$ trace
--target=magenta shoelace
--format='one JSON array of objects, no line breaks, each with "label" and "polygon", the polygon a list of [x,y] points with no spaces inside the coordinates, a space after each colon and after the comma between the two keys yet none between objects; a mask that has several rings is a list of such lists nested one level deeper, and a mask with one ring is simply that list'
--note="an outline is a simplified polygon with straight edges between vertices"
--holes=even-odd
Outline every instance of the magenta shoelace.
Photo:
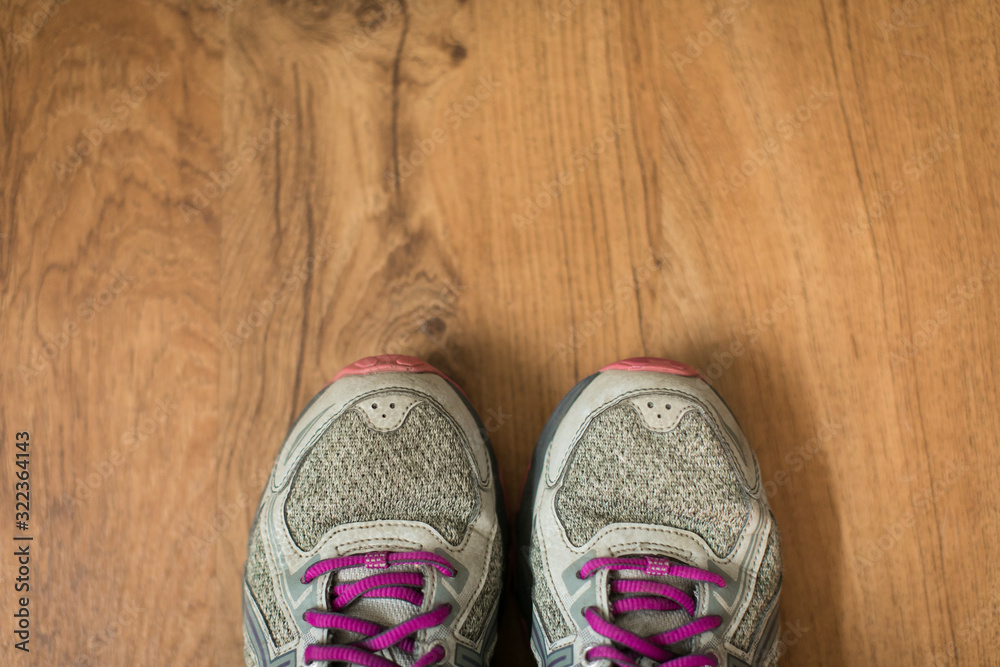
[{"label": "magenta shoelace", "polygon": [[[646,637],[642,637],[626,630],[603,618],[593,606],[584,611],[584,616],[594,631],[627,649],[623,650],[613,646],[599,646],[588,649],[584,656],[589,662],[601,659],[609,660],[618,667],[638,667],[638,658],[643,657],[659,662],[659,667],[693,667],[714,666],[718,664],[714,657],[698,655],[677,655],[668,650],[667,646],[716,628],[723,622],[720,616],[706,616],[695,619],[696,602],[693,597],[676,587],[653,580],[641,579],[615,579],[610,582],[610,593],[616,597],[610,601],[612,617],[640,610],[670,611],[683,609],[694,620],[670,631]],[[652,576],[672,576],[725,587],[725,581],[722,577],[698,568],[676,564],[664,558],[644,557],[625,558],[596,558],[587,562],[578,574],[584,580],[602,570],[622,570],[639,571]]]},{"label": "magenta shoelace", "polygon": [[[412,654],[415,649],[414,634],[421,630],[441,625],[449,615],[452,606],[443,604],[432,610],[415,616],[396,626],[388,628],[343,612],[348,606],[362,598],[391,598],[411,603],[418,608],[424,603],[424,574],[420,572],[380,572],[353,582],[334,586],[330,611],[313,609],[304,613],[304,620],[316,628],[345,631],[360,634],[364,639],[348,645],[308,645],[304,655],[306,663],[322,661],[356,664],[368,667],[399,667],[396,663],[377,655],[377,652],[394,646]],[[309,567],[300,581],[306,585],[321,575],[346,568],[363,567],[373,570],[383,570],[395,565],[427,565],[435,568],[447,577],[454,577],[457,571],[446,558],[430,552],[372,552],[363,554],[321,560]],[[445,649],[439,644],[417,659],[411,667],[427,667],[440,662],[445,656]]]}]

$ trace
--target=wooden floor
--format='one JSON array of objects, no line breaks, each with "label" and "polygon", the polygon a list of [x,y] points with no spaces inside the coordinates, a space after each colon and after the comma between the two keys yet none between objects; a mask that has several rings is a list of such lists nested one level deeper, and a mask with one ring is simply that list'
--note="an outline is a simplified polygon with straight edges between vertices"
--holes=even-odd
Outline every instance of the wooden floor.
[{"label": "wooden floor", "polygon": [[[1000,326],[1000,11],[995,3],[912,0],[484,2],[218,0],[110,3],[97,0],[12,0],[0,7],[0,353],[1,663],[20,665],[236,665],[241,659],[240,581],[248,527],[272,460],[296,413],[342,365],[377,352],[424,356],[462,384],[491,427],[513,514],[534,441],[558,400],[577,380],[609,361],[636,355],[666,356],[698,366],[730,404],[754,444],[784,538],[783,665],[976,665],[996,663],[1000,617],[1000,446]],[[30,536],[30,655],[14,648],[15,535]],[[30,521],[25,532],[14,527],[16,433],[30,432]],[[496,665],[530,665],[526,638],[508,605]]]}]

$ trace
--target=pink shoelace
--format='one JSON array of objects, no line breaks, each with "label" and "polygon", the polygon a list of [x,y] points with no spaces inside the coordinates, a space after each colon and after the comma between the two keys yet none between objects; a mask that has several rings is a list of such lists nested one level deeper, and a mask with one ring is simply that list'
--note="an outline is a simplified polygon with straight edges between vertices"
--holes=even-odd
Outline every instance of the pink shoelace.
[{"label": "pink shoelace", "polygon": [[[444,604],[430,611],[415,616],[396,626],[387,628],[379,624],[352,616],[344,611],[348,606],[362,598],[390,598],[406,601],[418,608],[424,603],[424,574],[420,572],[379,572],[352,582],[334,586],[330,611],[311,609],[304,614],[304,620],[316,628],[345,631],[360,634],[365,639],[346,645],[308,645],[303,656],[307,664],[318,661],[355,664],[367,667],[400,667],[395,663],[375,653],[394,646],[412,654],[415,649],[414,634],[421,630],[441,625],[449,615],[452,606]],[[307,584],[324,574],[348,568],[363,567],[373,570],[385,570],[391,566],[408,564],[433,566],[446,577],[454,577],[457,571],[446,558],[430,552],[371,552],[363,554],[321,560],[309,567],[301,579],[302,583]],[[427,667],[438,663],[445,658],[445,649],[439,644],[417,659],[411,667]]]},{"label": "pink shoelace", "polygon": [[[638,667],[639,657],[645,657],[658,662],[660,667],[693,667],[714,666],[718,664],[714,657],[699,655],[677,655],[668,650],[667,646],[716,628],[723,622],[720,616],[706,616],[695,619],[696,603],[693,597],[676,587],[652,579],[615,579],[610,582],[612,620],[616,616],[640,610],[669,611],[683,609],[693,620],[672,630],[651,636],[642,637],[626,630],[603,618],[593,606],[584,611],[584,616],[594,631],[626,649],[608,645],[589,648],[584,656],[588,661],[609,660],[618,667]],[[652,576],[672,576],[725,587],[725,579],[715,574],[698,568],[676,564],[664,558],[646,557],[596,558],[587,562],[578,574],[581,579],[587,579],[602,570],[620,571],[624,570],[639,571]]]}]

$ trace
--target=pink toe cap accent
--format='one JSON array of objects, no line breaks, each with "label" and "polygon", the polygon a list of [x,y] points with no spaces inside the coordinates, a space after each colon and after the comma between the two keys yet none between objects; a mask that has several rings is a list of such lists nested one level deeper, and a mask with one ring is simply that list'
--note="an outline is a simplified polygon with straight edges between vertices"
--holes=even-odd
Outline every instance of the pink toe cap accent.
[{"label": "pink toe cap accent", "polygon": [[608,365],[600,369],[601,372],[612,370],[643,371],[659,372],[690,377],[701,377],[696,369],[680,362],[654,357],[636,357],[619,361]]},{"label": "pink toe cap accent", "polygon": [[333,379],[333,382],[345,376],[354,375],[364,375],[383,372],[426,372],[436,374],[447,379],[445,375],[433,366],[415,357],[400,355],[388,354],[363,358],[342,369]]},{"label": "pink toe cap accent", "polygon": [[442,377],[455,387],[464,395],[464,391],[454,381],[432,365],[418,358],[410,356],[393,354],[387,354],[363,358],[342,369],[330,382],[334,382],[346,376],[357,375],[366,375],[375,373],[392,372],[432,373]]}]

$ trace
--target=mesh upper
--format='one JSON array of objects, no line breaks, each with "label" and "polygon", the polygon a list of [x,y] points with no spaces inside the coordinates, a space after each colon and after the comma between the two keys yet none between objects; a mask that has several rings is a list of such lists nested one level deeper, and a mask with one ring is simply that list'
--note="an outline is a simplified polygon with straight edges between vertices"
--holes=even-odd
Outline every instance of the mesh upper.
[{"label": "mesh upper", "polygon": [[246,667],[258,667],[258,661],[255,653],[250,646],[249,639],[245,637],[244,646],[244,662]]},{"label": "mesh upper", "polygon": [[286,523],[294,543],[304,551],[311,550],[330,529],[342,524],[383,520],[422,522],[436,529],[448,543],[458,546],[478,511],[479,493],[464,437],[451,420],[435,407],[426,402],[414,406],[399,428],[388,432],[374,430],[357,410],[351,408],[334,420],[303,460],[295,474],[284,509]]},{"label": "mesh upper", "polygon": [[530,567],[533,574],[532,597],[533,605],[538,611],[543,629],[550,643],[567,636],[573,632],[562,613],[546,577],[548,569],[545,565],[537,536],[532,537],[530,551]]},{"label": "mesh upper", "polygon": [[491,614],[499,598],[503,585],[502,577],[504,553],[501,534],[498,528],[492,540],[486,574],[486,581],[477,598],[473,601],[471,610],[462,625],[460,631],[462,635],[478,644]]},{"label": "mesh upper", "polygon": [[782,563],[780,549],[780,535],[773,521],[751,599],[748,607],[732,640],[733,644],[745,651],[749,651],[749,647],[761,628],[761,622],[780,588],[782,573]]},{"label": "mesh upper", "polygon": [[296,638],[297,633],[278,601],[272,579],[274,571],[266,555],[259,520],[255,525],[250,545],[246,570],[246,580],[255,602],[263,617],[273,643],[279,647],[284,645]]},{"label": "mesh upper", "polygon": [[726,554],[732,550],[749,514],[749,504],[720,440],[702,414],[691,410],[673,429],[665,433],[649,430],[634,407],[621,401],[595,416],[573,451],[563,474],[563,484],[556,493],[555,510],[571,543],[579,548],[607,526],[616,523],[632,523],[662,525],[692,532],[702,537],[717,554]]}]

